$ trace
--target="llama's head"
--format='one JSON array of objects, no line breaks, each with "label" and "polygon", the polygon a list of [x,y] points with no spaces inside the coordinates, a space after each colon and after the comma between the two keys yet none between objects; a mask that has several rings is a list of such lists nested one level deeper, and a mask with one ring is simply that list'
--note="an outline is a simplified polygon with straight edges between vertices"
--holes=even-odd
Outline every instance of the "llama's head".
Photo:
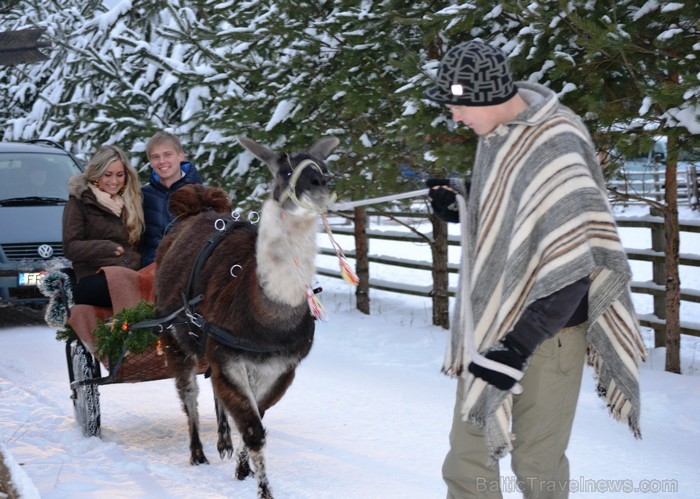
[{"label": "llama's head", "polygon": [[321,139],[307,151],[296,153],[287,153],[281,154],[244,136],[238,136],[239,143],[259,159],[267,164],[273,176],[272,188],[272,197],[282,205],[283,209],[290,211],[302,210],[315,212],[322,211],[332,202],[330,189],[328,185],[330,174],[324,161],[339,143],[338,138],[330,137]]}]

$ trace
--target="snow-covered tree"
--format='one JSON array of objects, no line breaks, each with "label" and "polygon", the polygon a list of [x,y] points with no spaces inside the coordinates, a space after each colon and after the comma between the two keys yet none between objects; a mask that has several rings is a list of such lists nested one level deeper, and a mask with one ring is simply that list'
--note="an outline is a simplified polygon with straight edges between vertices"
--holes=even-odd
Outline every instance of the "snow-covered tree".
[{"label": "snow-covered tree", "polygon": [[220,49],[214,45],[215,36],[196,38],[200,34],[217,34],[217,28],[205,26],[206,17],[195,2],[179,1],[120,1],[110,10],[106,10],[101,1],[68,0],[60,4],[22,1],[1,21],[3,28],[16,29],[25,26],[44,26],[53,45],[48,62],[36,65],[21,65],[0,70],[0,89],[3,101],[4,126],[2,132],[4,140],[18,140],[39,137],[62,142],[85,159],[102,143],[114,143],[131,152],[134,165],[145,166],[145,142],[156,131],[166,129],[180,136],[190,159],[202,166],[205,178],[216,179],[225,171],[227,152],[238,147],[230,130],[214,130],[206,126],[207,119],[221,111],[211,97],[227,92],[231,85],[226,74],[217,73],[216,64],[229,56],[235,45]]}]

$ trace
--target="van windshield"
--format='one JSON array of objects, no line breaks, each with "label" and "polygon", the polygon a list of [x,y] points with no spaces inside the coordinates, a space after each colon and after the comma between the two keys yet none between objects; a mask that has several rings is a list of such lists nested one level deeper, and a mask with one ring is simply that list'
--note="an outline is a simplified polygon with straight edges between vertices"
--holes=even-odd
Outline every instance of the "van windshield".
[{"label": "van windshield", "polygon": [[32,152],[24,153],[0,153],[0,200],[24,198],[45,199],[59,199],[64,201],[68,199],[68,178],[81,172],[78,167],[70,156],[63,154],[41,153]]}]

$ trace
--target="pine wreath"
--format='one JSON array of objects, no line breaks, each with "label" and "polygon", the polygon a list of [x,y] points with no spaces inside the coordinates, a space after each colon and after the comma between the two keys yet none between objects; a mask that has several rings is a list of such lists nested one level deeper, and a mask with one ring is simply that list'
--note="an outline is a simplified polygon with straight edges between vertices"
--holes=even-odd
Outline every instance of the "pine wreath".
[{"label": "pine wreath", "polygon": [[75,332],[69,324],[65,324],[62,329],[58,329],[56,333],[56,340],[61,341],[69,342],[76,338],[77,336]]},{"label": "pine wreath", "polygon": [[104,322],[98,319],[96,328],[93,334],[95,338],[95,353],[96,357],[105,359],[116,360],[121,353],[125,343],[128,352],[136,355],[144,352],[149,348],[156,346],[158,337],[153,328],[147,328],[130,330],[129,325],[144,321],[155,319],[155,305],[151,302],[143,300],[133,307],[123,309]]}]

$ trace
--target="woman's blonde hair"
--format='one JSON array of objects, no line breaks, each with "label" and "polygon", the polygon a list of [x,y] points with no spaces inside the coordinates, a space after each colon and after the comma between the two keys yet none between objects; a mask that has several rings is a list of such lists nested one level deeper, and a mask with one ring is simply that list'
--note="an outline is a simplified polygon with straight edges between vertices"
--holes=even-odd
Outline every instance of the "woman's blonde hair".
[{"label": "woman's blonde hair", "polygon": [[137,172],[131,165],[129,160],[124,151],[115,145],[107,145],[99,148],[89,161],[85,170],[85,176],[88,183],[96,184],[99,179],[105,172],[111,163],[118,160],[125,166],[125,185],[120,193],[124,201],[126,216],[125,224],[128,232],[128,242],[133,245],[138,243],[144,230],[144,219],[141,190]]}]

